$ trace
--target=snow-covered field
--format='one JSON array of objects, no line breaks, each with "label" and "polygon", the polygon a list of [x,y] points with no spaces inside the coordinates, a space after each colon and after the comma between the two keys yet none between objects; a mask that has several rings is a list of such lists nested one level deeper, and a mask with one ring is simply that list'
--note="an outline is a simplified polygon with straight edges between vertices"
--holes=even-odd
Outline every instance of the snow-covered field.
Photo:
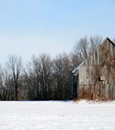
[{"label": "snow-covered field", "polygon": [[28,102],[2,102],[1,100],[0,105],[0,130],[115,130],[115,102],[101,103],[94,103],[83,101],[77,102],[75,103],[71,101],[70,102],[52,101],[48,101]]}]

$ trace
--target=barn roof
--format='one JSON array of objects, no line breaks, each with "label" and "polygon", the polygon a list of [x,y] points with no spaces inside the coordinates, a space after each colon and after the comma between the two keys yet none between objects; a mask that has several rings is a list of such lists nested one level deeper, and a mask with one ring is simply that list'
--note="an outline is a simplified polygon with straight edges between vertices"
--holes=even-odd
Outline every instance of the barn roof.
[{"label": "barn roof", "polygon": [[72,74],[75,75],[76,75],[76,73],[79,69],[82,64],[83,64],[85,60],[83,62],[79,64],[76,68],[72,70]]},{"label": "barn roof", "polygon": [[106,40],[110,41],[109,42],[115,46],[115,43],[112,41],[107,37]]},{"label": "barn roof", "polygon": [[91,55],[90,55],[79,64],[76,68],[72,70],[72,74],[75,75],[77,75],[77,72],[79,69],[83,64],[85,60],[89,57],[96,51],[98,47],[104,43],[105,43],[106,40],[108,40],[114,47],[115,45],[114,41],[113,43],[108,37],[95,49]]}]

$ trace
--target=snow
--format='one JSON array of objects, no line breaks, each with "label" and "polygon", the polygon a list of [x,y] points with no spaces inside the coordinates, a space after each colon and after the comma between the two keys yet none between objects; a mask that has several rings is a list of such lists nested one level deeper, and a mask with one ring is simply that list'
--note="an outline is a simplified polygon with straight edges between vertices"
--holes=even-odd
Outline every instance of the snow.
[{"label": "snow", "polygon": [[19,101],[15,102],[15,101],[10,102],[6,101],[1,101],[0,104],[0,130],[115,130],[115,101],[111,102],[102,103],[96,102],[88,102],[84,100],[82,101],[76,102],[70,101],[66,102],[58,101],[35,101],[31,102]]}]

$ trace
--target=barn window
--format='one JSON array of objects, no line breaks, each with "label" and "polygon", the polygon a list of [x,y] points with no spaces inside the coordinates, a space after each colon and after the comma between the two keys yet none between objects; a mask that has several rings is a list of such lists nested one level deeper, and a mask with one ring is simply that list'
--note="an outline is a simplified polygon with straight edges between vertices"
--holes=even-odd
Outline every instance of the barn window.
[{"label": "barn window", "polygon": [[97,64],[97,50],[95,53],[95,64]]},{"label": "barn window", "polygon": [[103,76],[99,76],[99,81],[104,81],[105,79],[105,77]]}]

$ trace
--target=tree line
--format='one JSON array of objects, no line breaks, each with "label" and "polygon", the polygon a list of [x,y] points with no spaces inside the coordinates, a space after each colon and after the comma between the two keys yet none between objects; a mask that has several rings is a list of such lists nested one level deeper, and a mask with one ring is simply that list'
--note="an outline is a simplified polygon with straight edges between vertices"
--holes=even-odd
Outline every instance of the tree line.
[{"label": "tree line", "polygon": [[68,54],[65,53],[57,55],[56,57],[52,59],[49,54],[43,53],[38,56],[33,55],[33,56],[30,61],[25,66],[22,62],[22,58],[17,56],[11,55],[9,56],[8,60],[4,66],[0,65],[0,100],[67,100],[72,98],[72,76],[71,72],[74,67],[78,66],[88,55],[92,53],[92,52],[102,41],[102,37],[100,36],[94,36],[89,38],[86,36],[81,38],[75,43],[75,45],[72,50],[73,51]]}]

